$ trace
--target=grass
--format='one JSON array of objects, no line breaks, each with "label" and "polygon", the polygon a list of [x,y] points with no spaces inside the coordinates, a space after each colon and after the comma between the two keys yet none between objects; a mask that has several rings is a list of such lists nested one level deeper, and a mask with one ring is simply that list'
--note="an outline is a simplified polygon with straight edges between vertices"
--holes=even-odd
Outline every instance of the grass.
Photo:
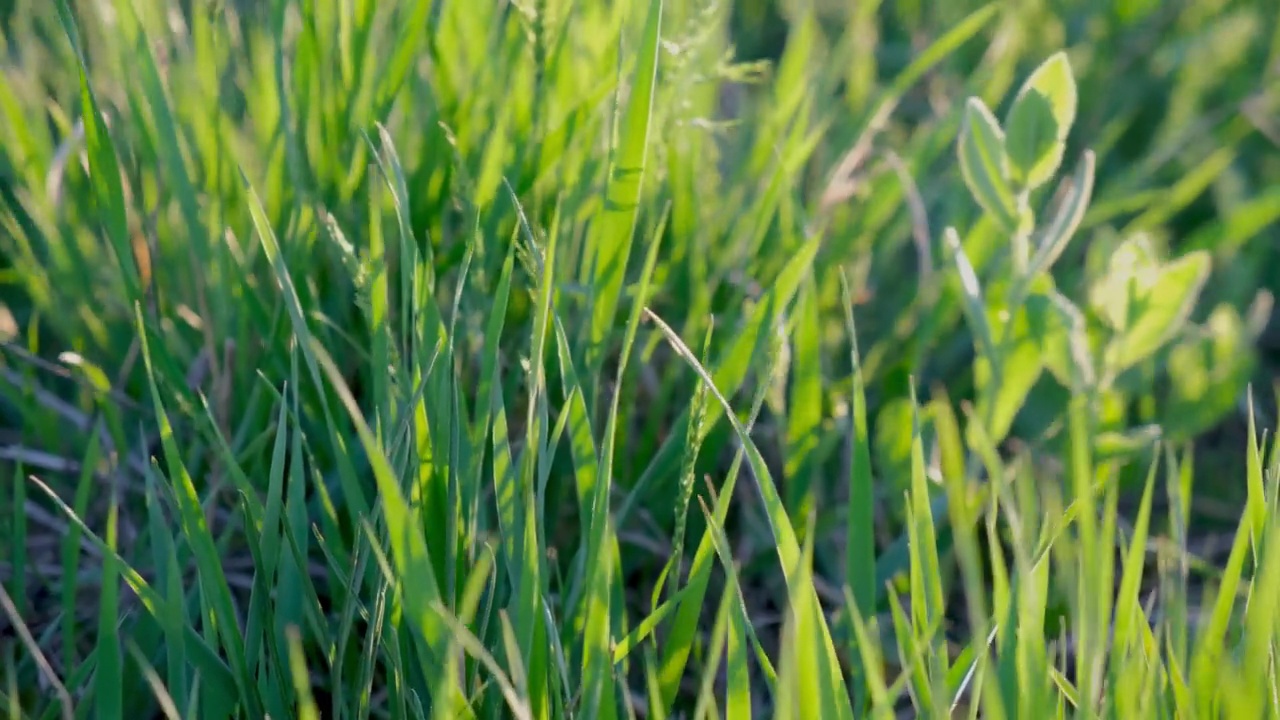
[{"label": "grass", "polygon": [[624,0],[609,2],[210,2],[19,0],[0,7],[4,71],[0,79],[0,434],[0,706],[10,718],[213,718],[1280,717],[1280,458],[1274,442],[1272,295],[1275,291],[1280,37],[1259,0],[1115,4],[1081,0],[955,4]]}]

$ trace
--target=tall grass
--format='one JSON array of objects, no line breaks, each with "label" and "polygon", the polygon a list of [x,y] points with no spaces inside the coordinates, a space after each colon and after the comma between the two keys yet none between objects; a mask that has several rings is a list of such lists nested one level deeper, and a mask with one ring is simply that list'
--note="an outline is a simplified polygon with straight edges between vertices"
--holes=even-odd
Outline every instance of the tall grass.
[{"label": "tall grass", "polygon": [[1280,458],[1264,429],[1276,421],[1261,387],[1274,264],[1279,39],[1263,2],[994,4],[681,2],[210,2],[19,0],[4,11],[0,169],[5,493],[0,531],[0,701],[8,717],[429,718],[1279,717]]}]

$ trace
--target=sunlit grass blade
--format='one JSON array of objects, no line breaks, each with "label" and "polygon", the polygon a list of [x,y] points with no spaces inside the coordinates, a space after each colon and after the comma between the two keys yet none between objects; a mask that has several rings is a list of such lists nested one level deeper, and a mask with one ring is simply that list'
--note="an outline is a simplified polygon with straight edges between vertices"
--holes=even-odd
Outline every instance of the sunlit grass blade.
[{"label": "sunlit grass blade", "polygon": [[[267,713],[273,715],[283,713],[292,702],[288,696],[291,686],[282,680],[287,676],[284,651],[285,646],[271,631],[271,580],[263,572],[254,572],[244,625],[245,647],[245,663],[259,678],[263,704]],[[249,554],[255,568],[260,568],[265,565],[262,552],[263,540],[259,523],[254,523],[249,505],[242,500],[238,506],[245,526],[245,536]],[[209,696],[205,698],[206,706],[215,700]]]},{"label": "sunlit grass blade", "polygon": [[80,98],[85,114],[84,131],[95,203],[108,239],[122,274],[129,306],[141,299],[143,290],[141,276],[133,253],[128,224],[128,215],[118,155],[88,75],[89,70],[82,47],[74,16],[66,0],[57,0],[57,9],[65,33],[70,40],[79,65]]},{"label": "sunlit grass blade", "polygon": [[[938,709],[932,698],[933,685],[930,681],[926,656],[927,648],[922,647],[921,638],[930,640],[933,634],[931,628],[914,626],[897,592],[890,590],[888,602],[895,643],[897,647],[898,662],[901,667],[906,691],[912,702],[912,706],[919,715],[926,717],[938,714]],[[908,507],[907,514],[907,521],[912,522],[912,511]]]},{"label": "sunlit grass blade", "polygon": [[[1242,629],[1244,652],[1238,661],[1232,660],[1219,669],[1218,689],[1224,714],[1231,717],[1270,717],[1266,706],[1274,704],[1274,697],[1267,698],[1271,691],[1269,679],[1270,671],[1268,658],[1275,621],[1274,604],[1266,605],[1268,601],[1274,603],[1278,590],[1276,576],[1278,566],[1273,557],[1265,558],[1259,581],[1252,589],[1249,609],[1246,613]],[[1273,534],[1264,552],[1269,553],[1280,545]]]},{"label": "sunlit grass blade", "polygon": [[[894,717],[892,706],[893,698],[885,681],[881,646],[878,638],[879,630],[874,624],[874,617],[870,618],[871,626],[859,608],[856,600],[847,589],[845,595],[845,605],[849,610],[855,645],[863,671],[861,677],[865,685],[864,694],[870,704],[869,716],[878,720],[887,720]],[[855,713],[867,709],[854,706]]]},{"label": "sunlit grass blade", "polygon": [[[749,642],[759,648],[759,644],[750,626],[750,619],[742,602],[739,575],[722,526],[712,511],[700,500],[700,507],[707,524],[707,533],[714,543],[716,551],[727,578],[724,602],[735,600],[728,622],[724,648],[726,668],[725,695],[726,717],[750,717],[752,710],[750,674],[747,662],[746,646]],[[767,663],[762,663],[767,673],[770,669]]]},{"label": "sunlit grass blade", "polygon": [[591,333],[592,357],[588,364],[594,371],[601,366],[606,343],[615,323],[614,316],[619,302],[641,202],[660,52],[660,39],[664,0],[648,0],[649,8],[637,56],[634,82],[613,158],[603,213],[593,230],[589,253],[590,263],[594,267]]},{"label": "sunlit grass blade", "polygon": [[697,694],[693,717],[699,719],[717,716],[719,711],[715,709],[714,686],[720,672],[720,667],[726,646],[726,637],[730,626],[733,606],[733,589],[731,585],[725,589],[717,609],[706,650],[706,655]]},{"label": "sunlit grass blade", "polygon": [[[600,453],[600,474],[593,492],[586,556],[588,569],[586,626],[583,649],[583,678],[588,688],[585,707],[589,714],[610,718],[615,716],[615,691],[610,649],[613,640],[611,628],[611,584],[614,576],[617,551],[613,518],[609,508],[622,387],[635,340],[647,300],[668,214],[665,208],[647,248],[644,262],[626,327],[622,351],[618,364],[615,388],[606,421]],[[659,13],[661,9],[659,0],[652,12]]]},{"label": "sunlit grass blade", "polygon": [[298,699],[297,716],[300,720],[319,720],[320,716],[312,691],[308,669],[300,631],[296,626],[291,626],[286,633],[287,643],[287,649],[291,681]]},{"label": "sunlit grass blade", "polygon": [[[262,533],[263,573],[269,582],[275,583],[277,567],[281,558],[281,542],[283,535],[280,526],[284,503],[285,460],[289,434],[287,402],[281,402],[275,432],[275,440],[268,475],[267,493],[262,522]],[[287,385],[285,390],[286,398],[289,390]]]},{"label": "sunlit grass blade", "polygon": [[1113,649],[1122,654],[1130,651],[1129,643],[1138,639],[1140,630],[1135,627],[1135,623],[1145,622],[1140,605],[1139,593],[1147,550],[1150,515],[1158,464],[1161,453],[1158,446],[1153,456],[1125,561],[1117,600],[1112,645]]},{"label": "sunlit grass blade", "polygon": [[[288,624],[303,625],[304,621],[309,621],[309,628],[316,633],[314,639],[324,647],[332,644],[321,604],[308,569],[309,545],[308,511],[306,493],[307,479],[305,475],[306,460],[303,449],[303,428],[295,423],[290,440],[290,460],[281,530],[289,550],[279,568],[277,632],[282,632]],[[298,357],[296,351],[291,358],[292,413],[295,418],[300,417]]]},{"label": "sunlit grass blade", "polygon": [[520,529],[523,519],[520,495],[516,480],[516,468],[510,444],[508,420],[500,387],[494,386],[490,393],[492,425],[492,466],[498,525],[502,533],[501,542],[502,552],[512,589],[520,587],[522,566],[519,548],[522,536]]},{"label": "sunlit grass blade", "polygon": [[1263,459],[1259,448],[1252,392],[1251,388],[1247,396],[1248,406],[1248,439],[1246,451],[1247,495],[1247,514],[1254,551],[1255,561],[1257,561],[1261,551],[1261,545],[1268,515],[1268,510],[1263,475]]},{"label": "sunlit grass blade", "polygon": [[[493,303],[485,328],[480,373],[474,396],[475,416],[471,431],[471,443],[478,448],[483,445],[492,425],[492,397],[500,359],[499,346],[509,307],[516,244],[511,243],[503,263],[493,297]],[[467,512],[474,516],[479,514],[479,506],[484,469],[483,464],[484,453],[476,451],[472,459],[472,487],[475,493],[469,498],[464,498],[464,503],[468,503]]]},{"label": "sunlit grass blade", "polygon": [[522,720],[527,720],[533,717],[526,700],[519,695],[515,683],[507,677],[497,662],[480,641],[456,618],[451,616],[445,608],[438,607],[439,614],[460,645],[469,653],[481,661],[495,679],[506,702],[513,716]]},{"label": "sunlit grass blade", "polygon": [[[378,489],[397,577],[413,578],[413,582],[404,583],[399,586],[407,619],[414,629],[424,655],[423,660],[433,666],[440,661],[446,638],[445,631],[431,604],[440,601],[440,592],[431,558],[431,552],[422,533],[421,508],[408,503],[384,451],[374,437],[336,367],[322,347],[315,345],[312,352],[346,407],[371,463]],[[444,698],[437,698],[438,702],[449,702]]]},{"label": "sunlit grass blade", "polygon": [[514,619],[522,661],[525,666],[531,710],[540,719],[549,712],[550,697],[547,685],[546,629],[541,608],[544,568],[538,549],[543,530],[537,509],[540,498],[536,485],[537,463],[549,450],[546,438],[546,374],[543,362],[553,311],[558,232],[553,221],[545,250],[540,249],[520,203],[508,184],[516,208],[528,252],[540,274],[536,277],[530,361],[526,373],[528,392],[525,424],[524,449],[521,453],[517,475],[509,470],[505,473],[516,480],[515,487],[503,496],[504,513],[512,516],[506,533],[514,542],[509,560],[518,570],[516,577]]},{"label": "sunlit grass blade", "polygon": [[1275,609],[1280,602],[1280,523],[1276,520],[1273,505],[1257,547],[1257,570],[1250,587],[1248,605],[1243,621],[1243,654],[1239,667],[1243,677],[1245,699],[1251,709],[1244,711],[1256,716],[1268,715],[1275,710],[1275,675],[1273,654],[1276,640],[1277,616]]},{"label": "sunlit grass blade", "polygon": [[614,664],[620,663],[630,655],[643,641],[651,636],[656,628],[676,609],[689,593],[689,587],[684,587],[672,593],[667,600],[659,604],[629,632],[615,643],[612,654]]},{"label": "sunlit grass blade", "polygon": [[[911,589],[913,620],[917,627],[926,627],[941,623],[945,613],[945,601],[942,580],[942,569],[938,553],[938,540],[933,518],[930,487],[926,472],[920,412],[913,381],[910,390],[913,412],[911,450],[911,485],[910,498],[913,522],[909,532],[913,540],[911,574]],[[950,707],[951,698],[946,696],[945,678],[950,670],[945,643],[934,640],[928,654],[929,673],[933,688],[933,702],[938,703],[934,711],[941,712]],[[963,503],[965,499],[961,497],[950,501]]]},{"label": "sunlit grass blade", "polygon": [[584,393],[571,352],[570,341],[562,323],[557,319],[555,326],[557,351],[559,362],[561,383],[566,392],[563,411],[566,416],[570,455],[574,466],[575,476],[576,501],[579,509],[579,517],[583,519],[582,536],[586,538],[590,530],[587,520],[591,515],[591,501],[594,495],[599,469],[599,457]]}]

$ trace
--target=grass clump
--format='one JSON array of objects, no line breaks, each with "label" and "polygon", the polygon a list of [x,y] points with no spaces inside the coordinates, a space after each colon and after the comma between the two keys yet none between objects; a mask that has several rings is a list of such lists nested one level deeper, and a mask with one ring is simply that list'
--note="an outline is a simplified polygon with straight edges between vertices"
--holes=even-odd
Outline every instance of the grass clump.
[{"label": "grass clump", "polygon": [[1260,1],[1114,8],[1085,1],[946,6],[746,2],[208,2],[20,0],[4,11],[0,196],[4,500],[0,533],[0,704],[11,718],[156,716],[214,718],[1279,717],[1280,516],[1273,405],[1250,390],[1267,372],[1277,178],[1273,127],[1279,45]]}]

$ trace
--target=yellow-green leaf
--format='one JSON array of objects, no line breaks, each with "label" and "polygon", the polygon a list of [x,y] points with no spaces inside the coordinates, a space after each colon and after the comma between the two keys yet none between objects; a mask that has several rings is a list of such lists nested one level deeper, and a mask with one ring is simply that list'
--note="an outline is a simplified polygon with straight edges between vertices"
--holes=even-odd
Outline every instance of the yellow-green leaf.
[{"label": "yellow-green leaf", "polygon": [[1077,106],[1077,92],[1070,64],[1064,52],[1058,52],[1051,56],[1028,77],[1017,95],[1006,120],[1007,135],[1005,145],[1009,161],[1010,177],[1014,183],[1028,190],[1037,188],[1052,178],[1061,164],[1066,138],[1075,118]]}]

